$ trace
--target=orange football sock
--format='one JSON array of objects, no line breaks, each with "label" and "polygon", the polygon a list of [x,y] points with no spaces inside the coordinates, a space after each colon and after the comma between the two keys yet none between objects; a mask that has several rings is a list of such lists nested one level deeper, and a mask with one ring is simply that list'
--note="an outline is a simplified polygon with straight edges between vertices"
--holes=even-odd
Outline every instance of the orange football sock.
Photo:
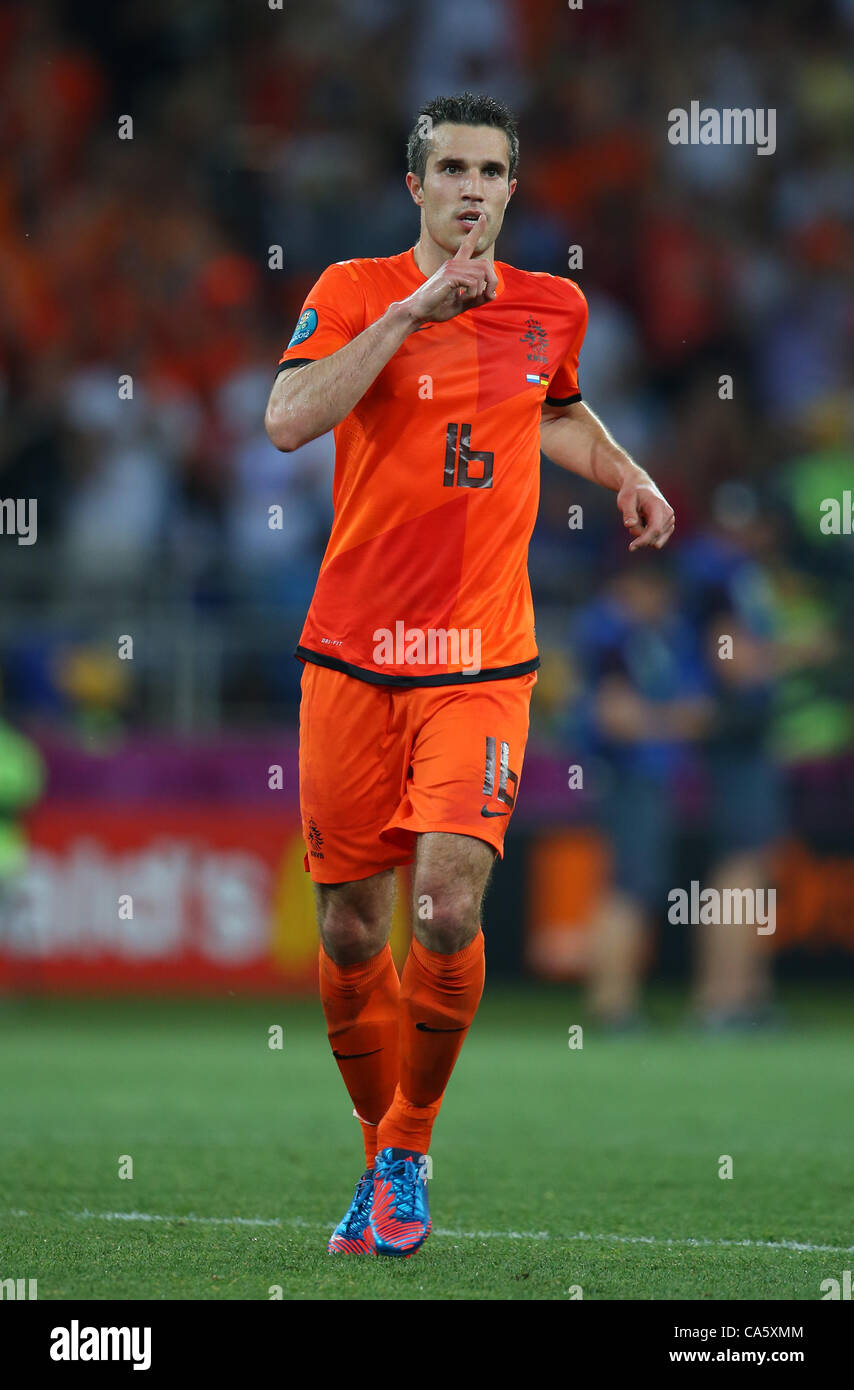
[{"label": "orange football sock", "polygon": [[391,1102],[399,1075],[398,1050],[398,1001],[400,985],[390,948],[388,944],[372,959],[340,967],[327,954],[321,944],[319,955],[320,995],[332,1051],[362,1127],[367,1167],[373,1167],[377,1146],[377,1126]]},{"label": "orange football sock", "polygon": [[396,1147],[428,1152],[433,1125],[441,1105],[442,1097],[482,995],[485,976],[484,936],[480,926],[474,939],[459,952],[448,955],[429,950],[413,938],[400,981],[400,1080],[389,1108],[379,1124],[377,1148]]}]

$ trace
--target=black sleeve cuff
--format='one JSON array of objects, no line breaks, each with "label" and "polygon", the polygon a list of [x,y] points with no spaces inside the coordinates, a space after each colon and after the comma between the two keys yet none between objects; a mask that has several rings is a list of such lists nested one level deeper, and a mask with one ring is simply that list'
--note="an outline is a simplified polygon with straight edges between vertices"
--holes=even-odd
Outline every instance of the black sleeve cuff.
[{"label": "black sleeve cuff", "polygon": [[277,369],[274,379],[275,380],[282,371],[292,368],[300,367],[308,364],[317,359],[290,359],[279,363]]},{"label": "black sleeve cuff", "polygon": [[558,407],[562,407],[582,401],[581,393],[579,392],[571,396],[564,398],[555,398],[547,395],[545,398],[545,403],[551,406]]}]

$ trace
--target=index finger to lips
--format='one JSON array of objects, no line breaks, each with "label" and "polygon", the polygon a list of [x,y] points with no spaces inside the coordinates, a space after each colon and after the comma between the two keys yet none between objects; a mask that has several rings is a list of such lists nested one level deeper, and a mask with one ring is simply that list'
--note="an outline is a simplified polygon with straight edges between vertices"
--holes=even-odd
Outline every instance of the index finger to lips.
[{"label": "index finger to lips", "polygon": [[470,230],[466,235],[460,245],[454,257],[455,260],[467,260],[471,259],[485,219],[481,213],[473,224]]}]

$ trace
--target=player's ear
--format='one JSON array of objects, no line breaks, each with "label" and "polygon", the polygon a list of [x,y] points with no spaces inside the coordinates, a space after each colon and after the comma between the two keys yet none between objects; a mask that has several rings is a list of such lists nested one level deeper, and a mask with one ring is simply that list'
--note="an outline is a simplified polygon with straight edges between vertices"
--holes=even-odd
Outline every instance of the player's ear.
[{"label": "player's ear", "polygon": [[423,205],[423,196],[420,178],[411,172],[408,172],[406,176],[406,184],[414,201],[419,207]]},{"label": "player's ear", "polygon": [[508,188],[508,197],[505,204],[505,209],[517,188],[517,181],[514,177],[511,181]]}]

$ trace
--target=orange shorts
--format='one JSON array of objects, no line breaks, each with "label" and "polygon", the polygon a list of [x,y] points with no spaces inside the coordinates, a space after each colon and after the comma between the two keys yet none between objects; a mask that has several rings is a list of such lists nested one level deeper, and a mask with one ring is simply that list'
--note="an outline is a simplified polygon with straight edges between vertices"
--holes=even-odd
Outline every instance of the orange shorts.
[{"label": "orange shorts", "polygon": [[528,734],[530,697],[538,672],[467,685],[405,688],[370,683],[306,661],[301,678],[300,733],[300,805],[306,847],[305,868],[317,883],[338,883],[362,879],[387,868],[412,863],[417,834],[438,831],[459,833],[485,840],[499,856],[516,797]]}]

